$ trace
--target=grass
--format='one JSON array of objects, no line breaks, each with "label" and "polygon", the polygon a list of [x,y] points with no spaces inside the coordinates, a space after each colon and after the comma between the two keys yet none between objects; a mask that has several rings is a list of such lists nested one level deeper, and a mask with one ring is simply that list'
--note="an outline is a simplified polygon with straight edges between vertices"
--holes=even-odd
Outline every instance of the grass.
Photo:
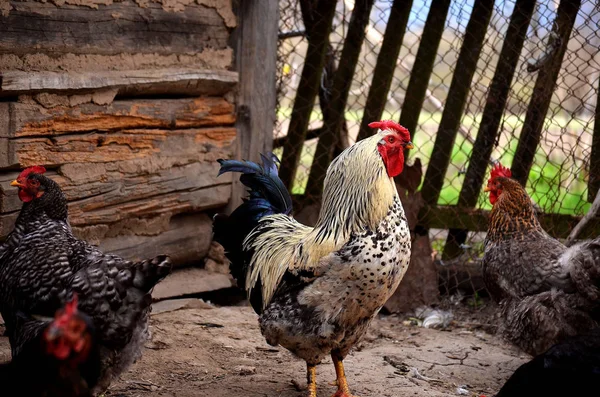
[{"label": "grass", "polygon": [[[577,171],[564,154],[548,156],[543,149],[538,149],[531,169],[527,186],[528,192],[535,202],[546,212],[579,215],[586,213],[591,205],[586,201],[587,194],[587,181],[582,171]],[[438,201],[439,205],[456,205],[464,178],[464,174],[472,151],[472,146],[466,139],[459,135],[455,142],[444,185]],[[422,112],[419,119],[419,128],[413,139],[416,149],[411,154],[409,159],[421,158],[424,168],[426,167],[434,146],[434,138],[441,119],[441,113]],[[294,186],[292,190],[292,194],[303,194],[316,147],[316,140],[304,144]],[[587,125],[584,121],[558,116],[552,119],[552,129],[560,131],[568,130],[575,134],[581,134]],[[496,148],[494,155],[505,165],[511,166],[517,145],[517,139],[513,138],[503,147]],[[503,119],[502,128],[506,131],[518,131],[523,121],[519,116],[508,116]],[[355,134],[362,117],[361,111],[347,111],[346,118],[351,129]],[[480,116],[465,116],[461,124],[468,129],[475,126],[472,131],[476,131],[480,120]],[[491,205],[482,191],[478,201],[478,208],[490,209]],[[284,108],[279,110],[278,116],[280,121],[290,118],[291,108]],[[320,112],[312,112],[311,121],[317,122],[321,120]],[[382,119],[398,119],[398,115],[387,112]],[[282,148],[277,148],[275,154],[282,157]]]}]

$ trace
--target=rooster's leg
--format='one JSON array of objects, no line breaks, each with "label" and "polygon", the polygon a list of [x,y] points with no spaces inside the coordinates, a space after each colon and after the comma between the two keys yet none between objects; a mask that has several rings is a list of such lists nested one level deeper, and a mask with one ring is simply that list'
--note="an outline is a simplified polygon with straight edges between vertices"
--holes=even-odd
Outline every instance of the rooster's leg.
[{"label": "rooster's leg", "polygon": [[351,393],[348,386],[347,381],[345,374],[343,362],[342,363],[343,358],[340,355],[333,352],[332,357],[335,368],[337,380],[338,390],[332,397],[355,397]]},{"label": "rooster's leg", "polygon": [[307,373],[308,393],[309,391],[308,397],[317,397],[316,375],[316,366],[311,364],[307,364]]}]

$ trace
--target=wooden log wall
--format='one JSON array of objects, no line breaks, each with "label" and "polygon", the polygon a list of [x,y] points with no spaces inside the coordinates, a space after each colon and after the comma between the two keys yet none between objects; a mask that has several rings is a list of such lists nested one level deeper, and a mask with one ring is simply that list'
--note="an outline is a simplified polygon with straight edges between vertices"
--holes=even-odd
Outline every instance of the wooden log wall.
[{"label": "wooden log wall", "polygon": [[225,207],[231,196],[231,176],[217,177],[219,159],[236,156],[236,110],[234,93],[239,78],[234,65],[230,37],[237,23],[230,0],[200,0],[188,3],[123,1],[103,4],[90,0],[79,1],[74,5],[27,0],[7,2],[0,10],[0,235],[3,239],[12,228],[21,205],[16,190],[8,185],[24,167],[40,163],[48,169],[47,174],[61,185],[69,201],[69,221],[78,235],[106,250],[134,259],[165,253],[171,255],[176,265],[200,263],[207,254],[211,243],[211,220],[206,212]]}]

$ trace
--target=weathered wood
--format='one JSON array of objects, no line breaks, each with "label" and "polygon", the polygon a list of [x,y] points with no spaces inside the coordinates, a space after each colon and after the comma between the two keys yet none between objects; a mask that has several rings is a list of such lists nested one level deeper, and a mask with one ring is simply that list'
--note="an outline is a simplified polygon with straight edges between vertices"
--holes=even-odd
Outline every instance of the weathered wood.
[{"label": "weathered wood", "polygon": [[[71,164],[61,167],[61,175],[51,171],[45,174],[58,183],[69,201],[74,225],[98,223],[98,218],[107,223],[127,217],[127,213],[117,214],[115,206],[121,206],[124,212],[132,212],[138,207],[143,208],[144,199],[148,200],[146,207],[159,213],[165,212],[156,206],[160,200],[164,200],[164,210],[167,211],[169,207],[175,206],[181,210],[189,206],[202,209],[203,204],[199,201],[201,197],[207,197],[206,208],[227,204],[228,197],[217,196],[227,191],[232,178],[227,175],[217,178],[219,164],[211,158],[218,156],[225,156],[228,151],[220,151],[207,156],[207,160],[179,166],[168,163],[164,164],[164,169],[155,169],[162,166],[155,161],[131,163],[121,162],[106,164]],[[0,176],[0,188],[3,192],[0,203],[0,207],[3,213],[20,210],[22,203],[18,200],[17,189],[10,186],[10,182],[15,179],[18,173],[14,172]],[[191,197],[191,203],[184,203],[186,196]],[[198,190],[210,188],[214,189],[202,193]],[[198,191],[198,195],[188,195]]]},{"label": "weathered wood", "polygon": [[318,5],[312,10],[314,28],[308,37],[308,47],[303,68],[295,98],[286,140],[284,146],[279,176],[290,191],[291,190],[296,172],[300,159],[301,151],[305,140],[310,118],[318,91],[329,41],[329,36],[337,2],[336,0],[323,0],[314,4]]},{"label": "weathered wood", "polygon": [[394,0],[390,12],[384,37],[373,74],[373,78],[364,109],[364,112],[359,131],[358,141],[372,135],[373,130],[367,126],[369,123],[380,119],[384,111],[387,98],[398,59],[410,13],[413,1],[411,0]]},{"label": "weathered wood", "polygon": [[[169,255],[174,266],[196,264],[200,263],[207,254],[212,240],[212,221],[208,215],[202,214],[189,214],[173,217],[169,223],[168,230],[157,235],[148,236],[144,235],[126,235],[101,239],[99,246],[103,251],[113,253],[130,260],[140,260],[163,254]],[[75,234],[79,236],[75,227]]]},{"label": "weathered wood", "polygon": [[[164,214],[176,214],[190,212],[195,212],[222,207],[227,204],[231,193],[231,184],[211,186],[204,188],[156,195],[148,198],[125,202],[92,210],[83,211],[81,203],[69,203],[69,222],[74,226],[104,225],[141,217],[149,217]],[[18,212],[13,212],[6,214],[0,215],[0,237],[4,238],[14,227]]]},{"label": "weathered wood", "polygon": [[494,6],[494,0],[476,0],[464,34],[464,40],[456,64],[448,95],[436,137],[432,154],[423,183],[422,196],[429,205],[437,204],[451,156],[452,151],[470,88],[473,76],[475,72],[489,22]]},{"label": "weathered wood", "polygon": [[513,178],[524,185],[527,181],[537,148],[540,141],[543,127],[561,66],[568,44],[570,35],[581,4],[581,0],[561,0],[556,16],[555,22],[558,44],[558,48],[553,57],[544,64],[539,71],[520,135],[518,144],[511,168]]},{"label": "weathered wood", "polygon": [[417,129],[418,120],[425,98],[440,41],[445,27],[445,23],[451,0],[433,0],[424,26],[419,46],[412,69],[403,104],[399,123],[408,129],[411,133],[413,140]]},{"label": "weathered wood", "polygon": [[370,18],[370,13],[374,0],[364,0],[356,3],[351,16],[346,37],[344,41],[344,46],[341,54],[337,71],[334,78],[329,109],[330,115],[328,122],[323,125],[323,131],[319,139],[309,174],[306,190],[306,196],[311,200],[317,200],[321,195],[326,172],[332,158],[342,126],[345,121],[345,109],[355,70],[360,54],[363,41],[365,37],[365,30]]},{"label": "weathered wood", "polygon": [[125,96],[167,94],[216,96],[225,94],[235,87],[238,80],[238,73],[225,70],[206,70],[175,68],[165,68],[167,69],[87,72],[50,72],[46,71],[36,72],[5,71],[0,74],[0,96],[13,96],[40,92],[59,93],[85,93],[105,89],[116,89],[116,94]]},{"label": "weathered wood", "polygon": [[[249,160],[258,161],[260,153],[270,152],[272,148],[272,137],[275,120],[276,92],[276,82],[274,77],[276,69],[277,49],[278,17],[278,0],[246,0],[239,3],[239,22],[236,58],[237,62],[237,69],[240,74],[240,82],[237,99],[238,118],[236,124],[238,131],[238,157]],[[244,187],[236,178],[233,186],[231,207],[239,205],[245,193]]]},{"label": "weathered wood", "polygon": [[214,147],[221,148],[231,145],[236,137],[236,129],[226,127],[216,127],[214,128],[177,130],[145,129],[125,130],[108,134],[100,133],[74,134],[51,137],[29,137],[14,139],[0,138],[0,167],[25,167],[38,164],[53,166],[71,163],[105,163],[119,161],[142,159],[152,156],[159,156],[163,160],[167,158],[174,158],[185,159],[186,155],[195,158],[202,154],[203,149]]},{"label": "weathered wood", "polygon": [[13,1],[9,2],[12,9],[7,16],[0,15],[0,54],[7,53],[20,55],[31,53],[47,53],[55,55],[62,53],[111,55],[125,53],[183,54],[202,52],[205,48],[222,49],[227,48],[229,33],[227,22],[214,7],[208,7],[187,1],[183,11],[175,12],[165,9],[161,3],[147,2],[143,8],[131,0],[107,3],[95,8],[63,4],[58,7],[54,4],[35,1]]},{"label": "weathered wood", "polygon": [[[458,200],[458,206],[471,208],[475,206],[485,178],[485,172],[493,150],[503,112],[505,107],[514,73],[517,66],[532,14],[535,7],[535,2],[528,0],[517,0],[513,11],[493,78],[490,87],[477,136],[474,145]],[[466,230],[450,229],[443,253],[443,259],[445,260],[455,257],[461,253],[460,245],[465,242],[468,233]]]},{"label": "weathered wood", "polygon": [[600,188],[600,79],[599,81],[596,104],[593,135],[590,157],[589,158],[589,168],[588,195],[588,201],[593,202],[597,193]]},{"label": "weathered wood", "polygon": [[221,289],[230,288],[234,286],[233,282],[230,276],[220,273],[210,272],[206,270],[197,268],[187,268],[176,270],[165,279],[158,284],[154,289],[152,293],[152,298],[156,300],[196,294],[213,291]]},{"label": "weathered wood", "polygon": [[[119,222],[138,217],[150,217],[165,214],[176,214],[190,212],[195,212],[222,207],[226,205],[231,194],[231,184],[226,184],[197,189],[192,189],[156,195],[136,200],[132,200],[108,206],[104,206],[102,202],[96,203],[91,199],[92,204],[85,201],[81,203],[77,202],[69,203],[69,222],[74,226],[104,225]],[[5,237],[14,227],[18,211],[0,215],[0,237]],[[87,205],[97,204],[98,208],[84,211]]]},{"label": "weathered wood", "polygon": [[[488,227],[489,211],[477,209],[461,208],[454,206],[438,206],[426,208],[422,212],[421,221],[422,225],[431,228],[447,229],[449,228],[464,229],[476,232],[486,232]],[[575,227],[581,218],[572,215],[560,214],[545,213],[538,214],[538,218],[543,228],[552,236],[558,238],[567,238],[573,227]],[[593,238],[600,235],[600,217],[596,217],[588,223],[580,235],[581,239]]]},{"label": "weathered wood", "polygon": [[116,101],[108,105],[100,105],[89,103],[68,107],[63,106],[47,109],[40,105],[12,102],[0,103],[0,119],[6,122],[0,124],[0,137],[7,138],[41,136],[52,136],[84,132],[158,128],[163,129],[174,129],[208,127],[228,125],[233,125],[235,121],[234,106],[222,97],[201,97],[199,98],[165,99],[159,100],[130,100]]}]

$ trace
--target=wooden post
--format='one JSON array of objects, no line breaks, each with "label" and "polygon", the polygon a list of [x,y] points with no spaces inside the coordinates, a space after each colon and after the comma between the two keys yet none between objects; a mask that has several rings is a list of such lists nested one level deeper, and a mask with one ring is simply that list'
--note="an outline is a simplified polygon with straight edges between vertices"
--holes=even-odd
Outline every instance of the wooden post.
[{"label": "wooden post", "polygon": [[331,29],[332,21],[335,14],[336,0],[323,0],[318,2],[318,6],[312,12],[314,28],[308,38],[308,46],[304,64],[294,103],[286,140],[284,146],[279,176],[290,191],[300,159],[301,152],[318,91]]},{"label": "wooden post", "polygon": [[[278,0],[244,0],[239,2],[237,47],[236,62],[240,81],[237,102],[238,157],[258,162],[260,153],[272,151],[273,129],[275,120],[276,92],[275,76],[276,70],[278,22]],[[234,178],[230,207],[234,208],[241,203],[241,198],[245,195],[245,191],[238,178]]]},{"label": "wooden post", "polygon": [[[477,203],[477,199],[483,183],[487,166],[493,150],[503,112],[505,107],[514,73],[516,69],[534,8],[536,2],[529,0],[517,0],[510,21],[488,95],[482,118],[458,201],[458,207],[473,208]],[[465,242],[468,232],[464,229],[451,229],[448,236],[443,255],[443,259],[449,259],[461,254],[460,245]]]},{"label": "wooden post", "polygon": [[433,0],[424,26],[420,44],[415,59],[412,69],[401,113],[399,123],[405,127],[410,131],[413,141],[418,121],[418,120],[426,94],[438,49],[445,26],[445,23],[451,0]]},{"label": "wooden post", "polygon": [[376,121],[380,119],[384,110],[398,58],[409,17],[413,1],[411,0],[394,0],[390,13],[384,37],[373,74],[371,86],[369,91],[357,140],[360,140],[371,135],[374,131],[367,126],[371,121]]},{"label": "wooden post", "polygon": [[306,194],[309,200],[318,200],[321,195],[326,172],[332,157],[339,133],[345,120],[345,111],[348,95],[352,82],[354,73],[365,35],[365,30],[370,18],[370,13],[374,0],[362,0],[357,2],[353,10],[338,67],[334,80],[330,105],[330,122],[324,124],[322,133],[319,140],[307,183]]},{"label": "wooden post", "polygon": [[494,4],[494,0],[476,0],[464,36],[464,41],[460,51],[446,102],[437,134],[432,154],[423,183],[422,196],[428,205],[436,205],[441,191],[459,126],[481,50]]},{"label": "wooden post", "polygon": [[597,100],[595,114],[593,137],[590,158],[590,164],[588,188],[588,201],[593,202],[600,186],[600,83],[598,87]]},{"label": "wooden post", "polygon": [[558,48],[552,58],[547,61],[540,69],[534,88],[533,94],[527,110],[523,127],[521,131],[518,144],[511,169],[513,178],[525,185],[534,159],[535,153],[540,141],[544,120],[545,120],[563,58],[567,48],[570,35],[582,0],[561,0],[555,22],[557,37]]}]

